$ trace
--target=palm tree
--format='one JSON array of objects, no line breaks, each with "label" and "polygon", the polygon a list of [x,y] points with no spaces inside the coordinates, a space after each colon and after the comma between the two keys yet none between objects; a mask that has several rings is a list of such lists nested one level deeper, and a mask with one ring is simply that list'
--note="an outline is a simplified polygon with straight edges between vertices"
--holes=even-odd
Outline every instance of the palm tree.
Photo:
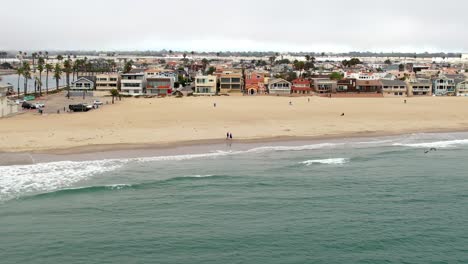
[{"label": "palm tree", "polygon": [[46,76],[46,94],[48,94],[48,81],[49,71],[50,73],[53,69],[53,65],[51,64],[47,64],[49,63],[45,64]]},{"label": "palm tree", "polygon": [[32,60],[33,72],[34,74],[36,70],[35,65],[35,61],[37,57],[38,54],[35,52],[33,52],[32,55]]},{"label": "palm tree", "polygon": [[31,77],[31,69],[29,63],[25,61],[24,63],[23,61],[23,67],[22,65],[23,72],[23,76],[25,80],[24,81],[24,97],[27,93],[28,79],[32,78]]},{"label": "palm tree", "polygon": [[57,55],[56,59],[60,62],[63,60],[63,56],[61,55]]},{"label": "palm tree", "polygon": [[110,90],[110,92],[112,96],[112,104],[114,104],[114,98],[119,96],[119,91],[117,89],[114,89]]},{"label": "palm tree", "polygon": [[23,74],[23,68],[19,66],[16,70],[16,74],[18,74],[18,79],[17,92],[17,96],[19,99],[20,91],[20,78]]},{"label": "palm tree", "polygon": [[62,69],[59,63],[58,62],[55,66],[54,71],[54,77],[53,77],[56,81],[56,88],[58,91],[59,87],[59,81],[61,78],[62,73]]},{"label": "palm tree", "polygon": [[64,66],[63,64],[64,69],[63,70],[66,74],[67,91],[67,97],[70,98],[70,74],[72,71],[72,66],[71,61],[72,60],[68,59],[64,61]]},{"label": "palm tree", "polygon": [[39,72],[39,95],[42,96],[42,73],[44,70],[44,64],[45,62],[43,57],[39,57],[38,62],[38,66],[37,68]]}]

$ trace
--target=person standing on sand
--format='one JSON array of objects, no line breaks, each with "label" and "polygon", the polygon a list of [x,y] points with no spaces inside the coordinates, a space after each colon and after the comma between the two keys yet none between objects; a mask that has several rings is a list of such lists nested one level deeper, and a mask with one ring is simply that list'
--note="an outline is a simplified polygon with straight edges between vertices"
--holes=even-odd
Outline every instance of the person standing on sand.
[{"label": "person standing on sand", "polygon": [[213,104],[214,108],[216,108],[216,103]]},{"label": "person standing on sand", "polygon": [[229,137],[232,141],[233,137],[232,133],[231,132],[229,135]]},{"label": "person standing on sand", "polygon": [[226,140],[228,140],[230,136],[230,133],[228,131],[226,135]]}]

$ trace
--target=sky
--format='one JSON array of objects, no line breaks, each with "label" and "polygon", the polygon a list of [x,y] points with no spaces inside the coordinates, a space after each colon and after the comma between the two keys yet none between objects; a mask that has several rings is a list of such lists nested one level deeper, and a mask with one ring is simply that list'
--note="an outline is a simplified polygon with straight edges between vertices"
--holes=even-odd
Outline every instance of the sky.
[{"label": "sky", "polygon": [[144,50],[213,51],[339,52],[358,51],[387,52],[468,52],[467,15],[468,1],[454,0],[437,1],[433,0],[392,0],[336,0],[332,1],[296,0],[151,0],[4,0],[1,5],[0,26],[0,50]]}]

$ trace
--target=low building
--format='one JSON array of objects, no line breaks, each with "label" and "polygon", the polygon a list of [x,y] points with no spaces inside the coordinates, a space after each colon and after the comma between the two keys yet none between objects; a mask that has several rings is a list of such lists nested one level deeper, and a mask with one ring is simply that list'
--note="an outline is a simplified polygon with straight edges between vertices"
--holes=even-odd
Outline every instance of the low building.
[{"label": "low building", "polygon": [[356,79],[350,78],[346,78],[337,81],[337,87],[336,92],[339,93],[353,93],[357,92],[356,85]]},{"label": "low building", "polygon": [[283,79],[279,78],[273,78],[268,80],[268,93],[270,94],[283,95],[289,95],[291,94],[291,90],[292,84],[289,82]]},{"label": "low building", "polygon": [[299,78],[292,81],[292,85],[291,90],[292,94],[302,94],[307,95],[312,93],[313,89],[311,88],[311,84],[309,80],[300,78]]},{"label": "low building", "polygon": [[10,87],[11,86],[7,85],[0,84],[0,118],[8,116],[14,114],[18,112],[18,105],[14,102],[8,99],[7,97],[7,93]]},{"label": "low building", "polygon": [[109,91],[113,89],[120,89],[119,85],[120,77],[118,73],[110,73],[108,74],[98,74],[96,77],[96,90],[101,91]]},{"label": "low building", "polygon": [[194,94],[197,95],[215,95],[217,92],[217,77],[212,75],[207,75],[209,76],[199,76],[195,77],[195,89]]},{"label": "low building", "polygon": [[440,96],[453,95],[451,96],[455,95],[456,91],[456,85],[455,80],[448,77],[444,75],[440,75],[432,80],[433,84],[433,95]]},{"label": "low building", "polygon": [[148,95],[152,95],[163,96],[171,95],[174,88],[174,85],[175,81],[173,77],[155,76],[151,76],[153,77],[147,77],[146,82],[146,89],[145,93]]},{"label": "low building", "polygon": [[144,91],[145,83],[145,75],[143,70],[138,69],[134,69],[127,73],[122,74],[121,79],[121,93],[124,95],[132,95],[134,96],[143,95]]},{"label": "low building", "polygon": [[336,92],[337,85],[337,81],[336,80],[332,80],[328,78],[312,78],[311,81],[311,85],[316,93],[322,94],[327,93],[332,93]]},{"label": "low building", "polygon": [[408,96],[431,96],[432,94],[432,83],[430,79],[422,78],[417,78],[413,79],[409,79],[407,82],[408,92]]},{"label": "low building", "polygon": [[79,91],[90,91],[94,90],[95,86],[95,76],[81,76],[76,78],[78,79],[74,82],[72,84],[70,87],[70,90]]},{"label": "low building", "polygon": [[389,80],[383,79],[379,81],[382,83],[382,92],[385,97],[404,96],[404,97],[408,96],[407,85],[404,81],[398,80]]},{"label": "low building", "polygon": [[468,96],[468,81],[462,81],[456,85],[456,95],[459,96]]},{"label": "low building", "polygon": [[356,83],[356,89],[358,93],[381,93],[382,91],[382,84],[380,80],[357,80]]},{"label": "low building", "polygon": [[220,75],[220,92],[224,94],[229,93],[242,93],[243,91],[243,77],[241,72],[237,71],[223,71]]}]

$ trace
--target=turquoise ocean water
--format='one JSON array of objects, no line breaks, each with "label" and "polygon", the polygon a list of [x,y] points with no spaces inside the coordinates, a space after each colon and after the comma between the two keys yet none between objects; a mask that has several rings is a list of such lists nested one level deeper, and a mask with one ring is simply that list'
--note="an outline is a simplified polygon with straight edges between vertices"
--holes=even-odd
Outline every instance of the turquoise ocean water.
[{"label": "turquoise ocean water", "polygon": [[56,162],[23,166],[0,166],[0,263],[370,263],[468,263],[468,134],[455,133],[451,134],[419,134],[386,138],[263,146],[237,150],[235,145],[205,153],[141,158],[92,161]]}]

